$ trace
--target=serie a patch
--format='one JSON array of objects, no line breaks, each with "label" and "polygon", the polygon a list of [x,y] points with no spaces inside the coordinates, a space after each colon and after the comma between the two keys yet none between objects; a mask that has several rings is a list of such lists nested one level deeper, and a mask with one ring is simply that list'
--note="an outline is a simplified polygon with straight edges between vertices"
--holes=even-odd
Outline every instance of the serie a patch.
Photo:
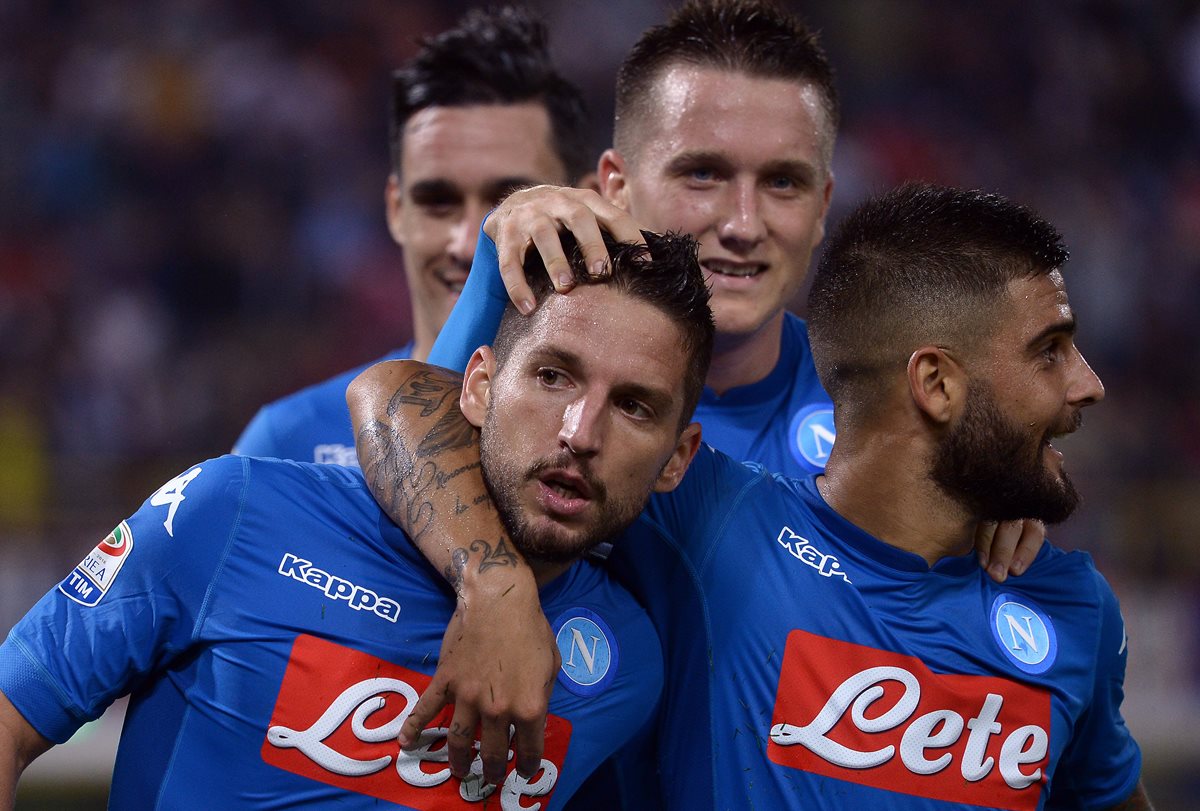
[{"label": "serie a patch", "polygon": [[89,607],[95,606],[111,587],[133,548],[133,534],[127,522],[123,521],[86,556],[59,585],[58,589],[65,595],[80,604]]}]

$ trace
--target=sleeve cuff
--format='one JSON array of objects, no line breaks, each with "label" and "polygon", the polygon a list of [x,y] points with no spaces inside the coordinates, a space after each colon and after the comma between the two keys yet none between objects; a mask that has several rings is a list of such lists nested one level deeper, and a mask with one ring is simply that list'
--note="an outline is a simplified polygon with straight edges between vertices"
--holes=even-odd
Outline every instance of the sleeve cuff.
[{"label": "sleeve cuff", "polygon": [[14,706],[38,733],[57,744],[65,743],[88,719],[72,707],[63,692],[55,685],[48,672],[35,661],[28,649],[15,634],[11,634],[0,648],[0,689]]}]

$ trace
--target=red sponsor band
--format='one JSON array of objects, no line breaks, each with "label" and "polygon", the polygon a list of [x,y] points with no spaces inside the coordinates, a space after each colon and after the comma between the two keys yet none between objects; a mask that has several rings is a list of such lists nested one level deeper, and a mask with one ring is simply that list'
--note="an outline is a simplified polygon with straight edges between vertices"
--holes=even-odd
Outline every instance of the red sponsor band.
[{"label": "red sponsor band", "polygon": [[431,677],[353,649],[304,634],[296,639],[261,752],[265,763],[331,785],[417,809],[492,809],[532,811],[542,808],[552,795],[570,738],[570,722],[553,714],[548,717],[544,754],[540,770],[528,782],[515,773],[510,749],[510,766],[505,782],[498,787],[483,783],[478,757],[470,779],[459,781],[450,775],[445,741],[454,708],[448,706],[422,734],[416,747],[409,751],[400,750],[396,736]]},{"label": "red sponsor band", "polygon": [[997,677],[935,674],[916,658],[796,631],[790,632],[783,661],[767,753],[773,762],[817,774],[914,796],[1019,811],[1035,810],[1045,783],[1045,769],[1049,758],[1050,696],[1046,691]]}]

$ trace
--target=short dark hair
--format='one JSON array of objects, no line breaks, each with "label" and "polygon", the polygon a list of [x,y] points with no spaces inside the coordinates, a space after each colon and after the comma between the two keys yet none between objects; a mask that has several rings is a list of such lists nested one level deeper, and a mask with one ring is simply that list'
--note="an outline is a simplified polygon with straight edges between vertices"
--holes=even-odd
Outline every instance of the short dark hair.
[{"label": "short dark hair", "polygon": [[420,39],[420,51],[406,66],[394,72],[389,132],[393,173],[400,174],[404,128],[409,118],[424,108],[536,102],[544,106],[549,116],[555,150],[573,183],[594,168],[589,143],[590,127],[582,92],[556,70],[549,55],[547,28],[525,8],[510,6],[468,11],[452,29]]},{"label": "short dark hair", "polygon": [[[680,430],[690,421],[703,389],[712,353],[715,328],[709,303],[710,293],[698,261],[698,243],[692,235],[671,233],[661,235],[643,230],[646,245],[618,242],[605,232],[603,236],[609,254],[611,272],[603,277],[589,273],[574,237],[564,230],[560,236],[576,285],[611,285],[617,290],[651,305],[666,315],[680,330],[683,349],[688,359],[684,379],[684,402],[679,424]],[[492,348],[501,367],[518,341],[528,330],[530,319],[520,315],[510,302],[505,312]],[[539,304],[552,294],[557,296],[538,251],[529,250],[524,266],[525,276]]]},{"label": "short dark hair", "polygon": [[827,122],[822,155],[828,170],[840,115],[833,70],[816,34],[798,17],[765,0],[690,0],[673,14],[666,23],[646,30],[621,64],[616,84],[614,146],[627,156],[636,153],[633,131],[641,120],[654,115],[654,84],[666,70],[679,64],[741,73],[758,78],[790,80],[811,84],[819,91]]},{"label": "short dark hair", "polygon": [[992,311],[1004,298],[1011,281],[1048,274],[1065,263],[1069,254],[1057,229],[1029,209],[994,193],[910,183],[863,203],[843,220],[830,240],[815,273],[808,298],[807,317],[813,355],[819,379],[838,407],[880,401],[877,395],[892,371],[904,368],[911,353],[923,345],[938,345],[970,353],[994,331],[997,321]]}]

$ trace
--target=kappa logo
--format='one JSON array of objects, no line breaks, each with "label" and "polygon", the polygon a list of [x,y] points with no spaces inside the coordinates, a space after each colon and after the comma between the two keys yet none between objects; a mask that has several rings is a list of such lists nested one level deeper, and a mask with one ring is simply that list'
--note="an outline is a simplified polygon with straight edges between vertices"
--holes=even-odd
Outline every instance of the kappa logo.
[{"label": "kappa logo", "polygon": [[309,779],[419,811],[487,809],[502,811],[539,811],[550,802],[572,736],[570,722],[552,713],[547,716],[543,757],[538,771],[528,781],[516,773],[510,747],[507,777],[499,786],[483,782],[481,759],[476,755],[468,778],[460,781],[451,776],[446,745],[454,707],[446,707],[422,733],[412,748],[402,751],[395,738],[431,679],[427,675],[338,644],[308,635],[300,635],[294,644],[261,749],[261,758],[268,764]]},{"label": "kappa logo", "polygon": [[843,571],[839,560],[835,556],[821,552],[807,539],[797,534],[785,525],[777,537],[778,544],[787,550],[792,556],[816,570],[824,577],[837,577],[848,583],[852,583],[847,574]]},{"label": "kappa logo", "polygon": [[790,423],[791,451],[797,461],[819,471],[824,469],[836,438],[832,407],[825,405],[812,405],[801,410],[794,415]]},{"label": "kappa logo", "polygon": [[572,608],[562,614],[555,622],[553,626],[562,660],[558,680],[566,689],[580,696],[593,696],[605,690],[615,678],[619,658],[615,635],[600,616],[584,608]]},{"label": "kappa logo", "polygon": [[356,468],[360,467],[354,447],[338,443],[314,445],[314,462]]},{"label": "kappa logo", "polygon": [[332,600],[345,600],[351,608],[357,611],[366,610],[392,623],[396,622],[401,609],[397,601],[380,595],[371,589],[363,587],[314,566],[312,562],[290,553],[285,553],[279,565],[278,573],[322,591]]},{"label": "kappa logo", "polygon": [[1048,616],[1024,597],[1020,603],[1013,595],[1002,593],[994,599],[990,612],[992,634],[999,647],[1016,666],[1025,672],[1033,675],[1044,673],[1054,664],[1057,654],[1057,639],[1055,630]]},{"label": "kappa logo", "polygon": [[166,482],[150,499],[149,503],[153,506],[168,506],[168,513],[163,525],[169,536],[173,537],[173,520],[180,505],[185,499],[184,490],[203,470],[198,466]]},{"label": "kappa logo", "polygon": [[93,608],[109,590],[133,549],[133,535],[126,521],[122,521],[104,540],[100,542],[58,586],[59,591],[79,604]]}]

